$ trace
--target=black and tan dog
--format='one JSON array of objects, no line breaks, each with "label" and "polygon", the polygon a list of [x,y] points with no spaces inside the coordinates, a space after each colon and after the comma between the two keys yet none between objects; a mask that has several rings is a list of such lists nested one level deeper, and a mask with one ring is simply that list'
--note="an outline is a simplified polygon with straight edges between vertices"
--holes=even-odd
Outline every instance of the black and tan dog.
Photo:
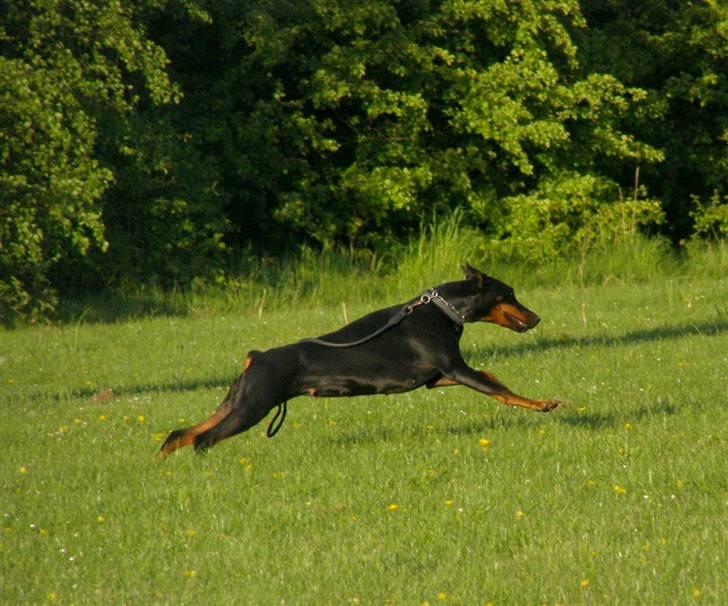
[{"label": "black and tan dog", "polygon": [[465,280],[445,283],[404,304],[375,311],[330,334],[261,352],[253,351],[248,354],[243,370],[214,414],[201,424],[170,432],[157,457],[164,458],[177,449],[192,443],[196,451],[202,451],[257,424],[277,405],[278,411],[267,433],[272,436],[282,423],[286,400],[305,394],[320,397],[402,393],[425,385],[429,388],[456,385],[468,386],[505,404],[546,412],[559,406],[560,400],[532,400],[515,394],[489,373],[472,369],[464,361],[459,348],[464,322],[490,322],[522,333],[539,323],[539,317],[518,302],[511,287],[469,266],[464,266]]}]

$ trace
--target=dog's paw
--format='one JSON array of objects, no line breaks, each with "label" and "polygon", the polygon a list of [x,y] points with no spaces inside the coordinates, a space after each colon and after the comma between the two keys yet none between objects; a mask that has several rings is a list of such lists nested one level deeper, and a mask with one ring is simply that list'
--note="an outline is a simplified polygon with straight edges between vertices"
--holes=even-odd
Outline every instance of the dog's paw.
[{"label": "dog's paw", "polygon": [[549,412],[565,404],[563,401],[556,399],[549,400],[542,400],[538,402],[541,404],[541,412]]}]

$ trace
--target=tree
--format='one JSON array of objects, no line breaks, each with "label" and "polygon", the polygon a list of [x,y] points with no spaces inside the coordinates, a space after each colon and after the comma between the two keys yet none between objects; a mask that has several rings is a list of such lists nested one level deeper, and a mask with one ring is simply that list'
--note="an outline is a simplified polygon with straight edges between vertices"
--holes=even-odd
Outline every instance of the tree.
[{"label": "tree", "polygon": [[377,0],[364,4],[347,0],[296,2],[273,0],[252,4],[211,3],[210,13],[220,41],[221,74],[211,87],[222,118],[216,127],[226,190],[230,198],[229,217],[245,232],[248,218],[267,222],[273,232],[292,234],[293,241],[361,243],[372,246],[390,242],[417,226],[423,215],[463,206],[487,231],[509,211],[505,198],[534,191],[545,178],[552,185],[559,181],[588,182],[579,177],[594,175],[612,182],[610,200],[616,199],[613,165],[633,171],[639,164],[660,160],[661,154],[625,131],[624,119],[631,107],[644,101],[644,93],[605,73],[582,74],[572,34],[585,26],[577,0],[505,2],[498,0],[450,0],[442,2]]},{"label": "tree", "polygon": [[661,199],[666,210],[670,235],[677,241],[690,235],[696,209],[693,200],[705,202],[728,198],[728,73],[725,67],[728,63],[728,4],[715,0],[693,0],[682,2],[612,0],[608,2],[583,0],[582,4],[589,27],[579,32],[576,39],[585,57],[585,66],[589,69],[609,72],[629,86],[639,87],[647,93],[647,103],[629,114],[629,123],[641,139],[664,151],[665,162],[648,167],[641,173],[652,194]]},{"label": "tree", "polygon": [[156,104],[171,102],[179,95],[166,74],[167,61],[161,48],[149,41],[130,7],[118,1],[34,0],[26,3],[5,3],[0,14],[0,170],[0,300],[6,320],[14,313],[39,315],[53,307],[56,298],[49,275],[59,260],[87,253],[93,247],[103,250],[107,247],[101,215],[101,198],[113,180],[113,172],[96,157],[99,120],[131,112],[139,105],[141,96]]}]

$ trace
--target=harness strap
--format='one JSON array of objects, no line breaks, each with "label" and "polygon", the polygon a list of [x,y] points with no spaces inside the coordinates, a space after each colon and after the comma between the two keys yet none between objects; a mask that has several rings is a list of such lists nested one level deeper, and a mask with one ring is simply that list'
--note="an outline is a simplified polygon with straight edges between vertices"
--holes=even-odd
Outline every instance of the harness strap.
[{"label": "harness strap", "polygon": [[419,306],[428,304],[432,302],[441,310],[453,321],[460,326],[465,322],[464,318],[456,308],[446,300],[434,289],[430,289],[421,295],[418,301],[412,304],[407,304],[391,317],[383,326],[371,333],[357,340],[349,342],[339,343],[329,341],[319,338],[305,338],[301,342],[313,343],[333,348],[345,348],[357,346],[367,342],[373,339],[401,322]]},{"label": "harness strap", "polygon": [[318,338],[311,338],[303,339],[302,342],[308,342],[335,348],[342,348],[353,347],[368,342],[402,321],[408,315],[415,309],[411,306],[405,306],[390,318],[387,323],[382,326],[374,332],[359,339],[351,342],[337,343],[328,341]]}]

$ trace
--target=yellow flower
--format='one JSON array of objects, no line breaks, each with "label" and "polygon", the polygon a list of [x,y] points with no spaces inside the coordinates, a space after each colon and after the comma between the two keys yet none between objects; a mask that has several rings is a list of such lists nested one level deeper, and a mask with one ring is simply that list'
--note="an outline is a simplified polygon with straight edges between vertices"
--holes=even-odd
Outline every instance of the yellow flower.
[{"label": "yellow flower", "polygon": [[107,417],[106,415],[99,415],[98,420],[103,422],[104,421],[108,418]]},{"label": "yellow flower", "polygon": [[58,597],[58,595],[56,592],[52,591],[47,593],[47,600],[51,602],[57,601]]},{"label": "yellow flower", "polygon": [[137,416],[137,421],[141,424],[143,424],[145,421],[145,417],[144,415],[141,415]]},{"label": "yellow flower", "polygon": [[26,466],[20,466],[18,469],[19,473],[23,474],[27,474],[29,470],[28,469]]},{"label": "yellow flower", "polygon": [[491,441],[486,438],[482,438],[479,440],[479,444],[482,449],[485,450],[490,446],[491,442]]},{"label": "yellow flower", "polygon": [[194,570],[186,570],[183,575],[189,578],[194,578],[197,574],[198,573]]},{"label": "yellow flower", "polygon": [[444,501],[444,505],[447,507],[451,507],[454,505],[454,501],[449,499]]},{"label": "yellow flower", "polygon": [[614,484],[613,489],[616,495],[626,494],[626,489],[622,486],[618,484]]},{"label": "yellow flower", "polygon": [[526,516],[525,512],[520,509],[518,509],[515,513],[515,517],[519,519],[520,519]]},{"label": "yellow flower", "polygon": [[395,512],[397,511],[399,507],[398,504],[394,503],[392,503],[388,505],[387,508],[390,512]]},{"label": "yellow flower", "polygon": [[105,522],[105,517],[102,515],[98,515],[97,518],[97,523],[101,524]]},{"label": "yellow flower", "polygon": [[588,579],[582,579],[580,582],[580,587],[586,589],[584,588],[588,588],[590,584],[590,580]]},{"label": "yellow flower", "polygon": [[702,590],[699,588],[694,588],[693,591],[693,596],[696,598],[698,598],[702,596]]},{"label": "yellow flower", "polygon": [[438,596],[438,600],[443,601],[447,600],[447,596],[446,592],[439,592],[437,598]]}]

